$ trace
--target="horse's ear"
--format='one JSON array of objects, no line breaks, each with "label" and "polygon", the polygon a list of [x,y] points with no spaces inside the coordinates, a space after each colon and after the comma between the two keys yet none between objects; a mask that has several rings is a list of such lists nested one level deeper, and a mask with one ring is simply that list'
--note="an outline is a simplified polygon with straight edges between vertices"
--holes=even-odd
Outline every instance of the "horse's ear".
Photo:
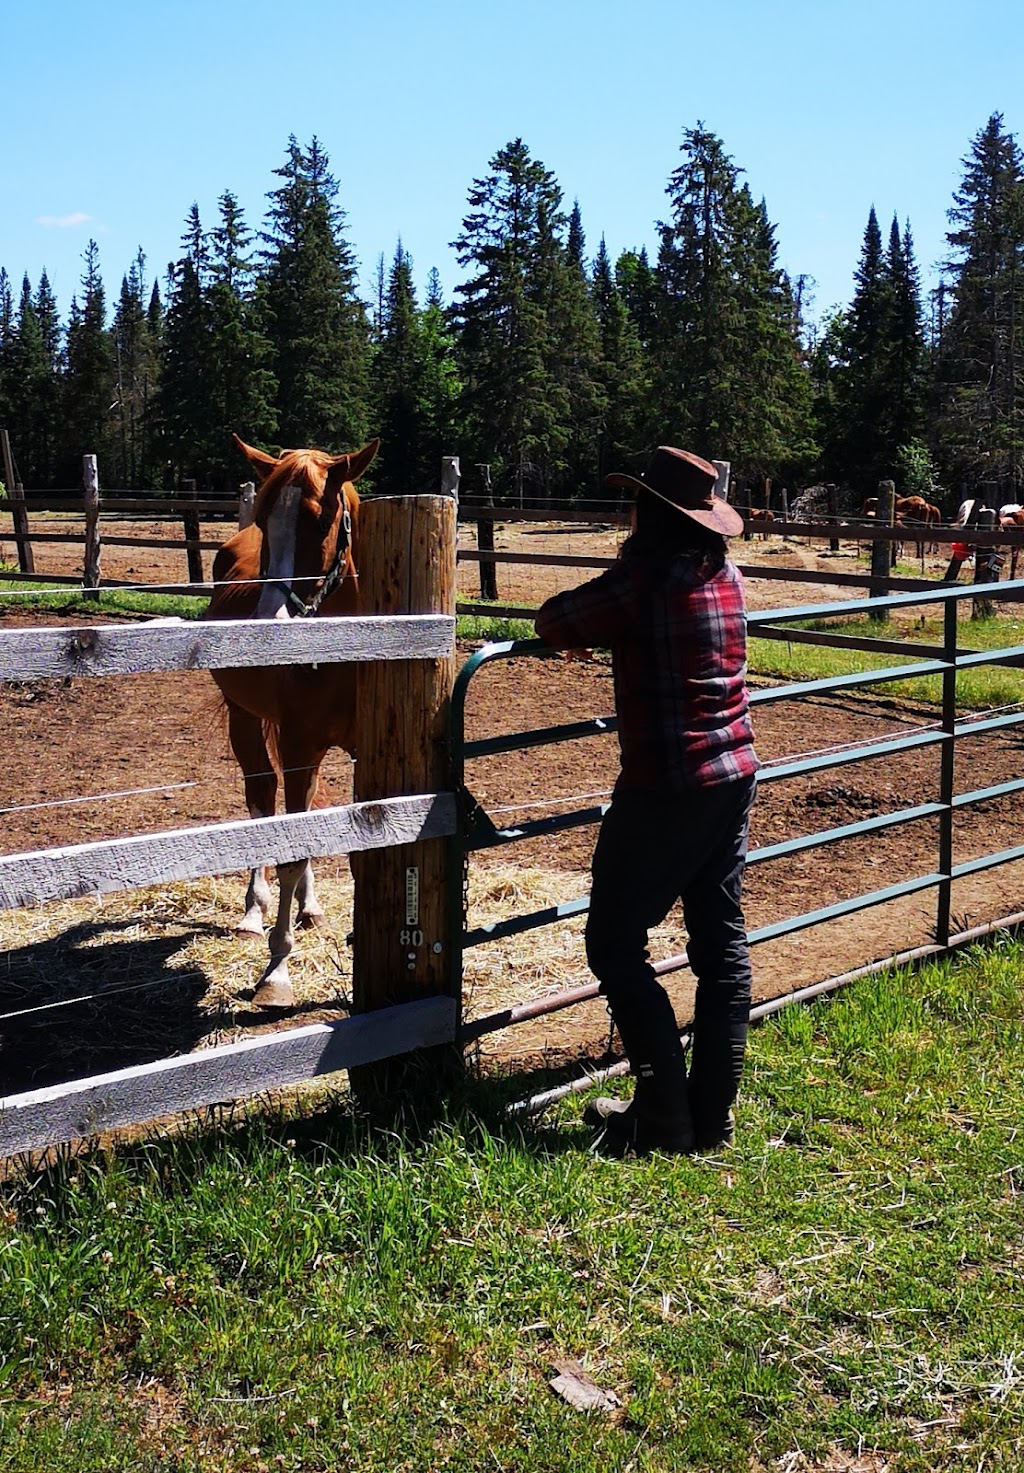
[{"label": "horse's ear", "polygon": [[377,454],[380,443],[379,438],[375,438],[360,450],[339,459],[345,459],[348,463],[343,480],[356,482],[368,468]]},{"label": "horse's ear", "polygon": [[233,438],[236,445],[247,460],[261,482],[276,465],[277,461],[274,457],[246,444],[237,434],[233,434]]}]

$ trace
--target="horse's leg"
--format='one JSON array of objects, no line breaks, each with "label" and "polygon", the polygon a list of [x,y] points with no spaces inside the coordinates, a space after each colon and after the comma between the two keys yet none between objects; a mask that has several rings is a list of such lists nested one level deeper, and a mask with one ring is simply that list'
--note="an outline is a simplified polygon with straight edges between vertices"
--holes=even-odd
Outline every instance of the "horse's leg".
[{"label": "horse's leg", "polygon": [[[255,818],[271,816],[275,813],[278,782],[265,741],[262,721],[241,708],[228,702],[229,737],[232,749],[244,774],[245,797],[250,817]],[[245,913],[236,930],[241,934],[263,935],[265,918],[269,912],[271,893],[264,866],[251,870],[245,901]]]},{"label": "horse's leg", "polygon": [[295,894],[308,861],[296,861],[277,865],[277,872],[279,887],[279,907],[276,921],[269,935],[270,959],[254,993],[253,1003],[261,1007],[291,1007],[295,1001],[288,971],[288,958],[294,946],[294,937],[291,927],[291,911]]},{"label": "horse's leg", "polygon": [[[319,769],[325,754],[323,750],[318,750],[310,757],[307,749],[302,761],[295,752],[296,763],[289,764],[285,776],[285,805],[288,812],[308,811],[312,805],[317,788]],[[295,924],[302,929],[323,927],[327,918],[316,894],[312,862],[307,860],[298,881],[295,894],[298,908]]]},{"label": "horse's leg", "polygon": [[[315,895],[311,862],[307,859],[278,864],[279,904],[277,918],[268,938],[270,960],[254,994],[254,1004],[267,1007],[288,1007],[293,1005],[294,997],[288,970],[288,958],[295,944],[292,926],[292,905],[297,899],[299,910],[297,924],[305,926],[320,924],[324,915]],[[316,752],[311,760],[308,748],[299,745],[283,729],[279,739],[279,751],[284,781],[286,811],[291,812],[307,812],[314,797],[322,751]]]}]

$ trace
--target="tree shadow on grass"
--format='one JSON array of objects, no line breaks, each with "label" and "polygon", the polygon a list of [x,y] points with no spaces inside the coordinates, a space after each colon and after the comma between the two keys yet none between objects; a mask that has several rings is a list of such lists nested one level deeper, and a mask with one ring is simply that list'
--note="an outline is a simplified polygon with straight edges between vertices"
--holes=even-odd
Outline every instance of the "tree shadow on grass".
[{"label": "tree shadow on grass", "polygon": [[198,1007],[210,984],[206,973],[173,961],[185,943],[180,933],[139,938],[133,921],[76,924],[52,939],[27,942],[0,954],[0,1094],[10,1095],[149,1062],[192,1049],[217,1021]]}]

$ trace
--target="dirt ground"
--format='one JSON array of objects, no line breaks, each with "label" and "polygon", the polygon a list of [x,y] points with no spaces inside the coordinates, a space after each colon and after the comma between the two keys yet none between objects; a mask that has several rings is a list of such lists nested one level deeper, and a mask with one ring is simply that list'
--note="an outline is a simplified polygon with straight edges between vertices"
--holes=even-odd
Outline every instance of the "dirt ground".
[{"label": "dirt ground", "polygon": [[[253,1012],[247,1001],[263,960],[262,945],[231,934],[240,913],[245,877],[232,877],[0,915],[0,1055],[5,1094],[278,1025]],[[199,673],[0,685],[0,719],[5,736],[0,854],[243,817],[242,789],[208,675]],[[934,724],[935,711],[882,697],[853,695],[760,707],[755,734],[765,769],[752,824],[752,848],[935,799],[939,758],[935,750],[851,765],[798,780],[771,781],[772,767],[795,754],[832,749]],[[747,917],[751,929],[936,869],[937,824],[924,820],[780,861],[751,865],[745,886]],[[756,996],[773,996],[930,940],[936,893],[931,890],[754,949]],[[499,825],[600,802],[611,788],[617,767],[615,738],[604,735],[557,746],[527,749],[471,763],[467,785]],[[467,732],[474,738],[612,713],[610,665],[525,658],[485,666],[471,686]],[[470,880],[470,926],[585,895],[595,829],[586,828],[473,855]],[[489,943],[467,953],[467,1017],[588,981],[578,920],[512,940]],[[345,1007],[350,970],[351,888],[344,860],[319,866],[330,920],[327,930],[300,936],[294,969],[300,1020],[337,1016]],[[484,1062],[505,1067],[599,1059],[608,1037],[604,1010],[596,1001],[490,1037],[480,1046]],[[1014,863],[956,882],[952,902],[957,929],[1020,911],[1024,865]],[[957,745],[957,788],[977,789],[1019,774],[1024,733],[988,733]],[[1017,799],[989,801],[956,817],[956,862],[1020,842]],[[566,527],[499,527],[496,545],[536,551],[612,555],[621,533]],[[777,567],[856,568],[853,543],[831,558],[807,545],[774,541],[736,544],[736,561]],[[184,553],[112,548],[104,554],[103,575],[154,583],[183,577]],[[573,570],[498,567],[502,598],[531,603],[588,575]],[[751,608],[797,606],[853,591],[749,578]],[[351,762],[336,751],[324,763],[321,802],[346,802],[351,794]],[[25,607],[0,609],[0,630],[30,624],[82,623]],[[671,916],[652,941],[654,956],[674,955],[686,944],[680,916]],[[76,571],[77,548],[40,544],[38,567]],[[687,973],[669,983],[681,1020],[690,1015]],[[460,590],[475,594],[479,569],[461,564]],[[13,551],[0,526],[0,559]],[[946,559],[938,557],[927,568],[937,577]]]}]

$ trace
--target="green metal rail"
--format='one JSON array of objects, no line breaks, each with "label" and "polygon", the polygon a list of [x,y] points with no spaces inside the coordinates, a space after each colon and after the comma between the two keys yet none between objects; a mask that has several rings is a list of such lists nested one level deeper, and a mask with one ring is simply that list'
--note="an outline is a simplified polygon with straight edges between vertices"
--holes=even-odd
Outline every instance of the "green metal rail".
[{"label": "green metal rail", "polygon": [[[942,676],[940,716],[933,728],[867,743],[850,749],[788,760],[762,769],[758,783],[784,781],[916,749],[939,747],[939,791],[934,801],[753,849],[746,862],[757,865],[926,818],[938,819],[937,863],[934,871],[751,930],[749,940],[753,946],[928,889],[937,890],[936,942],[943,947],[949,944],[951,887],[956,879],[1024,857],[1024,844],[955,864],[953,857],[953,815],[957,810],[1024,790],[1024,778],[958,794],[953,789],[956,739],[1024,724],[1024,711],[957,722],[956,679],[958,671],[985,665],[1024,665],[1024,645],[982,653],[957,649],[957,607],[961,599],[979,597],[979,586],[967,585],[862,600],[822,603],[749,614],[747,632],[778,631],[796,621],[858,615],[941,604],[943,611],[943,643],[932,646],[917,641],[857,640],[858,648],[892,654],[904,649],[908,664],[754,690],[750,696],[752,706],[836,693],[926,675]],[[600,822],[607,803],[520,824],[498,826],[466,789],[466,763],[474,758],[611,733],[618,728],[614,715],[478,740],[465,739],[466,701],[471,680],[484,665],[499,659],[546,658],[557,654],[539,639],[490,644],[475,653],[460,670],[453,693],[453,778],[462,800],[463,823],[450,874],[453,914],[461,914],[464,867],[471,852]],[[453,958],[454,977],[461,978],[463,950],[586,913],[590,898],[586,896],[463,932]],[[478,1020],[463,1029],[463,1038],[473,1038],[508,1024],[597,995],[596,983]],[[1000,585],[997,597],[1024,595],[1024,579]],[[655,964],[661,974],[686,964],[685,954]],[[836,647],[849,649],[849,641],[840,634]]]}]

